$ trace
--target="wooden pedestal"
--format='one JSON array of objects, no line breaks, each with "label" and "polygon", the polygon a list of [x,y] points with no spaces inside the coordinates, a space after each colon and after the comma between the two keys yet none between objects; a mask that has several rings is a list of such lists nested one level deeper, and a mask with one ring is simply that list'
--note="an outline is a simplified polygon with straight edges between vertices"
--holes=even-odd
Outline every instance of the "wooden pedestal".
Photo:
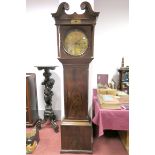
[{"label": "wooden pedestal", "polygon": [[61,153],[92,153],[93,136],[92,133],[92,124],[87,120],[63,120],[62,124],[61,125]]}]

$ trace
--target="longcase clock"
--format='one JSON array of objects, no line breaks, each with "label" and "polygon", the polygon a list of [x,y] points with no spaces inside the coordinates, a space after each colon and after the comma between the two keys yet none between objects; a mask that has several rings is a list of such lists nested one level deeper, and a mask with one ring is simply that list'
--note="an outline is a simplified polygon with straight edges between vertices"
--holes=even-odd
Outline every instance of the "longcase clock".
[{"label": "longcase clock", "polygon": [[92,124],[89,117],[88,112],[88,80],[89,64],[93,59],[94,32],[94,29],[99,12],[94,12],[91,7],[91,5],[87,2],[82,2],[80,6],[82,10],[86,10],[83,14],[79,14],[75,13],[71,14],[68,14],[64,11],[69,9],[69,5],[65,2],[60,4],[56,13],[52,13],[53,18],[54,17],[57,28],[58,52],[58,60],[62,63],[64,71],[64,104],[65,116],[62,122],[61,127],[61,153],[92,153],[92,145],[93,141],[92,132]]}]

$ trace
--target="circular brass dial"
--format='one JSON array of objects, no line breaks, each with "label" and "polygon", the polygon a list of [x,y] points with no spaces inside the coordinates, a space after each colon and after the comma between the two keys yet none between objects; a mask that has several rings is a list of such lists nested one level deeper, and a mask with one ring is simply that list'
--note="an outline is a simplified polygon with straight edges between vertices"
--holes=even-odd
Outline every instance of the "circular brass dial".
[{"label": "circular brass dial", "polygon": [[67,53],[74,56],[79,56],[83,54],[84,54],[88,47],[88,41],[87,37],[82,31],[78,30],[73,30],[69,32],[66,36],[64,42],[64,48]]}]

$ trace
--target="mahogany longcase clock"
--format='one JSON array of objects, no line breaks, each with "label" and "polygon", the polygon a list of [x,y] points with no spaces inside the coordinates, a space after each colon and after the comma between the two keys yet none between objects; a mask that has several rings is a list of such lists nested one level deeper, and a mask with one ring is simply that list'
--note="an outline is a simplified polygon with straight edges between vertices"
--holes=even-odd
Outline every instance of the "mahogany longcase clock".
[{"label": "mahogany longcase clock", "polygon": [[92,153],[92,145],[93,141],[92,132],[92,124],[89,117],[88,112],[88,78],[89,64],[93,59],[94,32],[94,28],[99,12],[94,12],[91,7],[91,5],[87,2],[82,2],[80,6],[82,10],[86,11],[82,14],[77,14],[76,12],[72,14],[66,14],[65,10],[69,9],[68,3],[64,2],[60,4],[56,13],[52,13],[53,18],[54,17],[57,28],[58,52],[58,57],[59,61],[63,64],[64,72],[64,104],[65,116],[62,122],[61,127],[61,153],[70,153],[68,152],[77,153]]}]

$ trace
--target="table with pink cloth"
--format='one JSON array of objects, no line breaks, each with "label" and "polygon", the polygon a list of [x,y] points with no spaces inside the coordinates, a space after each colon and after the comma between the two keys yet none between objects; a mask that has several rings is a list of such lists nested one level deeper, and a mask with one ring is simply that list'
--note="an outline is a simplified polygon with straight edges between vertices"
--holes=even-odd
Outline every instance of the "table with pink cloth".
[{"label": "table with pink cloth", "polygon": [[98,132],[98,136],[102,136],[104,133],[104,131],[105,129],[110,130],[129,130],[129,110],[119,109],[118,110],[104,109],[100,107],[99,102],[97,98],[97,91],[95,88],[93,91],[93,109],[94,113],[93,120],[92,118],[93,123],[97,125],[99,129]]}]

